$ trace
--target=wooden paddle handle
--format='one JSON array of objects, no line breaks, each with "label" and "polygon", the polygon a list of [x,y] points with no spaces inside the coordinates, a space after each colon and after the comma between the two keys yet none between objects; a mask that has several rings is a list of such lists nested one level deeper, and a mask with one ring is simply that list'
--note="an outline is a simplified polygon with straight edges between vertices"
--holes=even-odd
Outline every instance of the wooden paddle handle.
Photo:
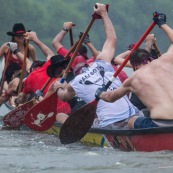
[{"label": "wooden paddle handle", "polygon": [[70,42],[70,43],[72,47],[74,43],[73,40],[73,36],[72,29],[69,30]]},{"label": "wooden paddle handle", "polygon": [[153,46],[159,58],[161,55],[161,54],[155,42],[153,45]]},{"label": "wooden paddle handle", "polygon": [[22,70],[20,79],[19,83],[18,96],[21,91],[22,89],[22,83],[26,70],[26,61],[28,50],[29,44],[29,40],[27,39],[25,39],[26,43],[24,55],[24,60],[22,66]]},{"label": "wooden paddle handle", "polygon": [[52,78],[48,78],[47,80],[41,89],[42,93],[43,92],[50,82]]}]

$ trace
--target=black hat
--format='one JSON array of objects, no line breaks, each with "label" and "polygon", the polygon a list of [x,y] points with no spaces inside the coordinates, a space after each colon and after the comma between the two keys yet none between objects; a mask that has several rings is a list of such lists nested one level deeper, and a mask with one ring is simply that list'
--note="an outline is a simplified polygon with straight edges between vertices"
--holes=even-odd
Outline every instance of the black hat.
[{"label": "black hat", "polygon": [[24,25],[21,23],[16,23],[15,25],[14,23],[13,30],[14,31],[10,32],[11,31],[7,32],[7,35],[14,36],[19,36],[25,34],[23,33],[27,33],[26,32]]},{"label": "black hat", "polygon": [[56,77],[56,72],[61,73],[63,69],[65,69],[67,66],[69,62],[69,58],[67,59],[63,59],[65,58],[61,55],[54,55],[56,56],[52,56],[50,60],[51,64],[48,66],[47,71],[47,75],[52,78]]}]

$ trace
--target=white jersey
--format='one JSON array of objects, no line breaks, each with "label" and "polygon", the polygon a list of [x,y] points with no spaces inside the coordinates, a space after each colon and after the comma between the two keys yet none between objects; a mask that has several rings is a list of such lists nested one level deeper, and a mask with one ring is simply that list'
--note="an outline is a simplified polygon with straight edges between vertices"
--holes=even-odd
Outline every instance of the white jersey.
[{"label": "white jersey", "polygon": [[[108,84],[107,83],[113,75],[114,74],[114,70],[111,64],[109,64],[102,60],[96,60],[92,65],[92,66],[88,68],[81,74],[75,77],[75,79],[70,82],[70,84],[75,91],[78,96],[79,97],[83,99],[87,104],[95,99],[95,94],[96,90],[104,84]],[[125,119],[133,115],[138,112],[138,109],[132,105],[127,96],[124,96],[118,100],[113,103],[109,103],[102,100],[99,100],[97,107],[96,113],[98,117],[100,127],[104,127],[115,122],[117,122]],[[109,90],[113,90],[117,88],[122,84],[118,77],[113,81],[113,82],[108,89]]]}]

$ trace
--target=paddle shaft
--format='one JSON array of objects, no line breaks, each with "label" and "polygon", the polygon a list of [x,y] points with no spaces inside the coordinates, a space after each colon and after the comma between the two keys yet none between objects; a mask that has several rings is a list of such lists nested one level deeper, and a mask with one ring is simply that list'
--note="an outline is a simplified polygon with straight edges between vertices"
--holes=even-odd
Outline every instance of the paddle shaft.
[{"label": "paddle shaft", "polygon": [[5,66],[3,70],[1,81],[0,90],[0,96],[2,93],[5,80],[5,75],[7,68],[9,64],[10,50],[7,55],[7,57],[6,61],[3,62],[5,62]]},{"label": "paddle shaft", "polygon": [[70,43],[72,47],[74,43],[73,40],[73,36],[72,29],[69,30],[70,42]]},{"label": "paddle shaft", "polygon": [[43,92],[50,82],[52,78],[48,78],[47,80],[41,89],[42,93]]},{"label": "paddle shaft", "polygon": [[19,83],[18,95],[19,95],[22,89],[22,83],[26,70],[26,60],[28,51],[29,41],[28,39],[25,39],[26,42],[24,56],[24,61],[23,62],[21,75]]},{"label": "paddle shaft", "polygon": [[161,56],[161,54],[155,42],[153,45],[153,46],[156,52],[159,57]]},{"label": "paddle shaft", "polygon": [[108,88],[111,84],[121,71],[127,63],[129,60],[130,56],[141,44],[144,40],[154,27],[155,25],[155,24],[153,21],[152,23],[145,32],[135,45],[131,51],[128,55],[123,62],[115,72],[111,79],[109,80],[105,87],[106,87],[107,90]]}]

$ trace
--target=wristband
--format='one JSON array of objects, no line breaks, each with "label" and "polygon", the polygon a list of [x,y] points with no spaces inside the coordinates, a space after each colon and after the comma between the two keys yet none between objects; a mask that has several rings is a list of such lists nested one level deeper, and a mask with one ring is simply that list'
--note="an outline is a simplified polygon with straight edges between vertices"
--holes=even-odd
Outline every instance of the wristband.
[{"label": "wristband", "polygon": [[19,49],[17,49],[12,52],[15,54],[17,54],[19,51]]},{"label": "wristband", "polygon": [[68,29],[64,27],[63,30],[67,32],[68,32]]}]

